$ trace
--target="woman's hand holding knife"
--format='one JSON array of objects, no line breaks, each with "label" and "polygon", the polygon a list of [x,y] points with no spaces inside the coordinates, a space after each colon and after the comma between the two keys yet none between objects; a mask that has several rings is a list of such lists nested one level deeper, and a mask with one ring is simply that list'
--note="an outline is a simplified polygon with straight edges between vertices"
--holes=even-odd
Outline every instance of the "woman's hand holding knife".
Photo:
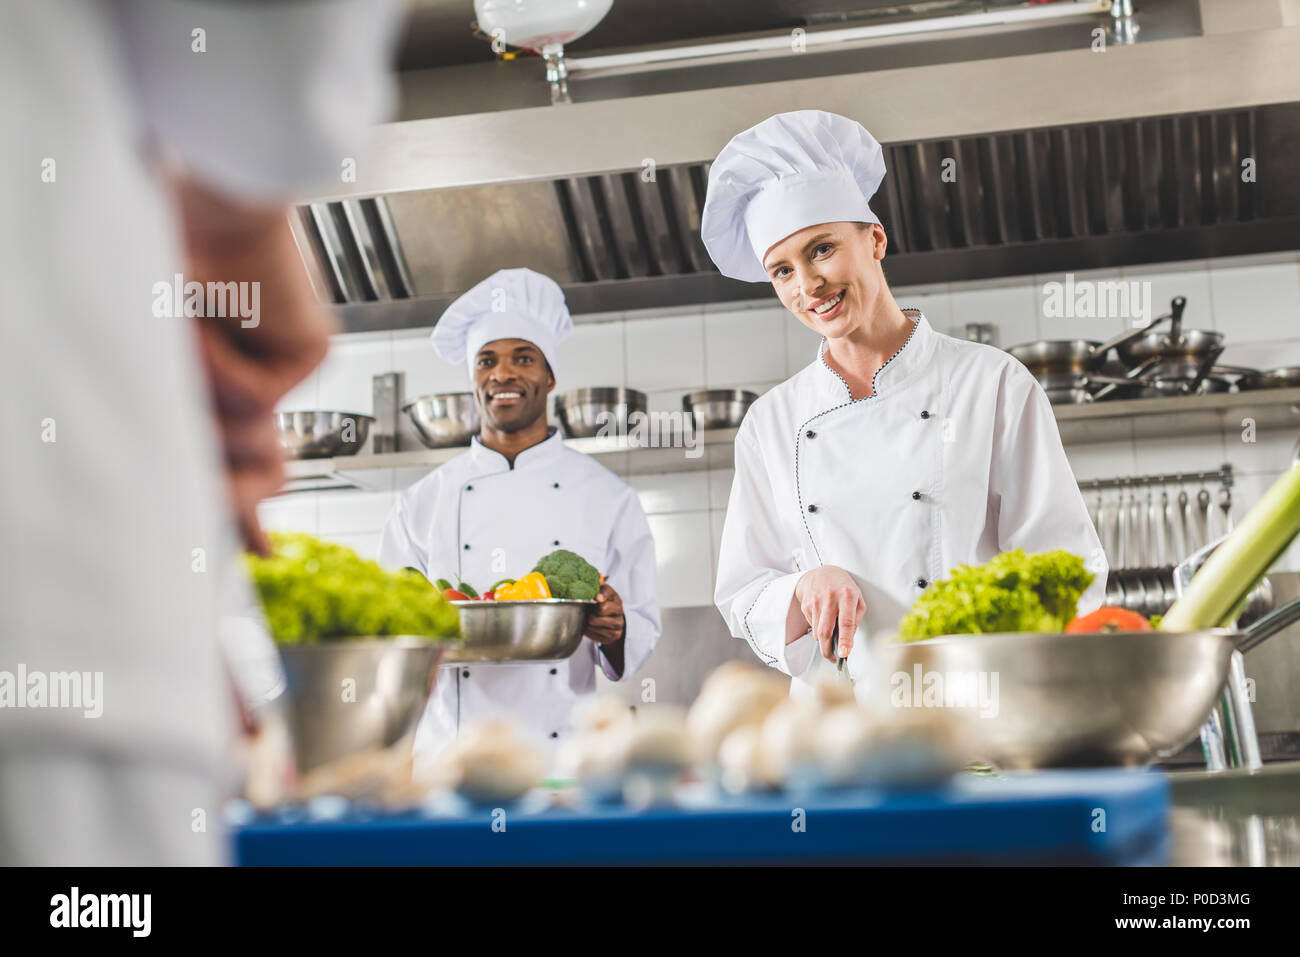
[{"label": "woman's hand holding knife", "polygon": [[[852,650],[854,634],[865,611],[865,602],[860,589],[852,576],[841,567],[826,565],[805,573],[796,585],[787,625],[787,645],[811,631],[819,643],[822,655],[829,661],[836,662],[836,652],[846,658]],[[832,650],[832,638],[838,625],[838,640],[836,649]]]}]

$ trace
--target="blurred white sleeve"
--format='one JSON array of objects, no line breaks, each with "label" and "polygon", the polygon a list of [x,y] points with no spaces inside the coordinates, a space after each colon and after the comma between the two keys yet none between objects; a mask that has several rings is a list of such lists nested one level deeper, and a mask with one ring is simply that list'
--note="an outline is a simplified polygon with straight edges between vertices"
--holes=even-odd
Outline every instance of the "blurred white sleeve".
[{"label": "blurred white sleeve", "polygon": [[259,0],[256,4],[226,0],[113,0],[138,115],[145,132],[178,155],[189,174],[214,189],[247,201],[283,201],[288,195],[324,182],[338,182],[345,160],[360,160],[372,126],[386,119],[396,102],[390,63],[403,9],[399,0]]},{"label": "blurred white sleeve", "polygon": [[420,548],[410,530],[406,509],[408,494],[402,494],[395,502],[384,525],[377,560],[380,565],[389,570],[396,571],[406,567],[416,568],[428,577],[429,573],[427,554]]},{"label": "blurred white sleeve", "polygon": [[806,570],[798,567],[793,557],[799,543],[791,538],[778,519],[781,509],[773,497],[763,458],[751,431],[743,423],[735,439],[735,474],[723,526],[714,599],[733,636],[745,639],[764,663],[796,678],[808,670],[819,647],[810,630],[790,644],[786,642],[787,620],[796,585]]}]

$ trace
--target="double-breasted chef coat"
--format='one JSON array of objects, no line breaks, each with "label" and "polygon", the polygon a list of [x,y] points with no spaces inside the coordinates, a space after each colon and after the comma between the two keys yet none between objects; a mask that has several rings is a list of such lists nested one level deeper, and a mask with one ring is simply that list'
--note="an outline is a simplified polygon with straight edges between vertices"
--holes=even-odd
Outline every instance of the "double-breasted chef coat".
[{"label": "double-breasted chef coat", "polygon": [[759,398],[746,414],[735,440],[735,475],[722,536],[715,600],[734,636],[746,639],[763,662],[793,676],[792,695],[806,694],[821,676],[835,673],[810,632],[786,645],[786,618],[796,583],[805,571],[824,565],[841,566],[858,581],[867,607],[846,666],[853,678],[864,674],[871,638],[892,631],[927,585],[962,563],[983,563],[1003,551],[1065,549],[1083,557],[1096,579],[1078,604],[1081,615],[1101,605],[1108,570],[1101,546],[1066,458],[1047,396],[1020,362],[998,349],[935,332],[919,310],[905,310],[915,326],[904,346],[875,373],[873,395],[853,401],[846,383],[824,360],[825,340],[814,363]]},{"label": "double-breasted chef coat", "polygon": [[442,666],[415,738],[416,768],[423,768],[469,722],[509,713],[541,744],[554,766],[555,751],[570,731],[569,714],[577,699],[594,692],[597,666],[613,681],[630,677],[650,654],[661,632],[654,544],[646,517],[632,488],[588,456],[568,448],[555,431],[546,440],[517,454],[513,468],[505,457],[473,439],[471,448],[409,487],[397,501],[383,531],[379,559],[387,568],[416,567],[430,579],[463,580],[482,592],[503,578],[526,575],[541,557],[561,547],[577,553],[598,568],[623,601],[626,624],[623,673],[618,675],[595,643],[586,637],[568,660],[521,663],[472,663]]}]

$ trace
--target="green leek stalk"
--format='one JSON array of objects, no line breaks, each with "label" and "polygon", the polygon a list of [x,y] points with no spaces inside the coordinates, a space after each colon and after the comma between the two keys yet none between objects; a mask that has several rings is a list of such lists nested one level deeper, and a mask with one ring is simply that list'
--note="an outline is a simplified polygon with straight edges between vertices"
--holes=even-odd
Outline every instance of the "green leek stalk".
[{"label": "green leek stalk", "polygon": [[1236,529],[1211,555],[1193,578],[1183,596],[1177,600],[1159,624],[1159,630],[1177,632],[1230,625],[1240,613],[1249,593],[1300,532],[1300,462],[1296,462],[1283,474],[1246,515]]}]

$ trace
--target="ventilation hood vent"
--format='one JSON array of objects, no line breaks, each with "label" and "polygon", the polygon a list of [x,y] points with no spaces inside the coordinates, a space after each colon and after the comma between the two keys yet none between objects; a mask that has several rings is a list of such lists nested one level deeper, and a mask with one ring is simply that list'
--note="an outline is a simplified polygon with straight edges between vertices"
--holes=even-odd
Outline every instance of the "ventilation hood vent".
[{"label": "ventilation hood vent", "polygon": [[[1239,101],[1230,108],[1132,115],[1132,105],[1079,92],[1077,72],[1016,96],[1002,89],[1033,56],[977,64],[987,83],[982,114],[956,117],[952,106],[971,97],[958,85],[925,116],[882,112],[879,124],[848,104],[863,95],[859,76],[822,79],[816,99],[830,109],[864,118],[885,145],[888,173],[872,204],[890,237],[885,272],[895,286],[1074,270],[1297,248],[1300,244],[1300,92],[1295,75],[1260,86],[1230,63],[1237,85],[1230,95],[1215,91],[1213,61],[1199,60],[1205,81],[1179,80],[1173,93],[1139,89],[1121,69],[1113,77],[1140,107],[1186,97]],[[770,286],[732,281],[717,274],[699,237],[710,156],[752,117],[809,104],[798,94],[762,107],[751,102],[756,86],[425,121],[453,134],[477,128],[482,168],[456,186],[454,172],[464,172],[462,151],[443,138],[442,162],[420,163],[421,148],[439,155],[430,130],[396,123],[385,132],[402,159],[379,171],[375,182],[394,187],[368,195],[334,197],[300,206],[293,224],[317,293],[337,306],[349,331],[431,325],[449,301],[498,268],[528,266],[561,282],[574,315],[770,297]],[[1271,59],[1300,53],[1300,29],[1286,28],[1214,39],[1262,44],[1261,76]],[[671,134],[660,100],[707,96],[721,112],[679,113]],[[624,127],[590,125],[601,118],[581,111],[612,109],[622,113]],[[890,132],[954,130],[953,136],[889,137]],[[1085,122],[1032,122],[1090,112],[1102,116]],[[1076,91],[1054,109],[1049,97],[1064,86]],[[972,66],[951,64],[920,69],[924,75]],[[1068,66],[1076,53],[1045,55]],[[623,162],[610,162],[610,140],[614,141]],[[952,75],[930,75],[927,82],[948,83]],[[592,137],[591,129],[610,129],[609,138]],[[1151,51],[1189,40],[1149,44]],[[545,121],[530,139],[529,121]],[[1137,51],[1093,55],[1097,61]],[[1292,102],[1267,101],[1290,91]],[[696,161],[669,162],[694,153]]]}]

